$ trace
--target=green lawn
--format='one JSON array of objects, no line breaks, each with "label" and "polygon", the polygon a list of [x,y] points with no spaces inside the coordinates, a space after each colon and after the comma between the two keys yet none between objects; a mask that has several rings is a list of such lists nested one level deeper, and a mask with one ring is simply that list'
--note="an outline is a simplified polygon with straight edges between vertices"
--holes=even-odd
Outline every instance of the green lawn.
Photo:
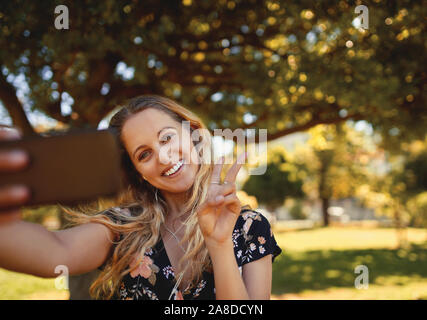
[{"label": "green lawn", "polygon": [[[427,230],[417,229],[408,229],[408,238],[410,245],[407,249],[397,249],[396,233],[394,229],[384,228],[347,228],[331,227],[300,231],[275,232],[276,239],[283,250],[282,255],[277,258],[273,265],[273,299],[427,299]],[[43,279],[0,269],[0,299],[68,299],[68,291],[55,289],[54,279]],[[353,272],[357,265],[366,265],[369,269],[369,289],[355,289],[354,280],[358,275]]]},{"label": "green lawn", "polygon": [[27,300],[32,299],[68,299],[69,294],[67,290],[57,290],[55,287],[55,279],[46,279],[24,274],[17,273],[2,269],[0,269],[0,300],[18,300],[23,299]]},{"label": "green lawn", "polygon": [[[273,298],[278,299],[427,299],[427,253],[426,230],[414,229],[408,229],[408,238],[410,245],[405,249],[397,249],[396,233],[394,229],[380,229],[344,228],[332,227],[301,231],[294,231],[277,233],[276,238],[284,253],[273,263]],[[356,276],[355,267],[359,265],[364,265],[368,267],[369,273],[369,289],[356,289],[354,284]]]}]

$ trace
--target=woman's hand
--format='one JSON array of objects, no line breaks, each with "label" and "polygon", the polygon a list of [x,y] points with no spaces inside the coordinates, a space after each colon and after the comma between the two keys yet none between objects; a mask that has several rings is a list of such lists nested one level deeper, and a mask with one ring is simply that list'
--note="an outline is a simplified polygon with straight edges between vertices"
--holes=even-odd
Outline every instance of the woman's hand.
[{"label": "woman's hand", "polygon": [[[0,224],[6,222],[13,221],[20,218],[20,210],[7,210],[4,208],[11,206],[17,206],[23,204],[27,201],[29,194],[28,189],[24,186],[18,185],[8,186],[0,186]],[[28,163],[28,156],[22,150],[4,151],[0,151],[0,172],[12,172],[24,169]],[[21,138],[19,131],[15,129],[6,129],[0,127],[0,140],[16,140]]]},{"label": "woman's hand", "polygon": [[225,157],[221,157],[219,162],[215,164],[211,179],[207,198],[205,202],[198,211],[198,221],[208,247],[211,246],[220,247],[228,241],[231,243],[231,238],[234,226],[241,210],[241,204],[236,194],[235,180],[240,169],[246,158],[246,153],[240,155],[236,161],[232,166],[227,173],[223,184],[221,184],[221,173]]}]

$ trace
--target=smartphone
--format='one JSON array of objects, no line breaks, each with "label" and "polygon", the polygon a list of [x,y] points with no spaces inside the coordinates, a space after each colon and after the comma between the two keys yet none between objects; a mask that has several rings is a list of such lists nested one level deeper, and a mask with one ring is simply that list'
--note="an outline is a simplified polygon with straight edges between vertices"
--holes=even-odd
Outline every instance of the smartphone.
[{"label": "smartphone", "polygon": [[0,150],[22,149],[28,153],[30,159],[29,164],[24,170],[17,172],[0,172],[0,187],[13,184],[24,184],[31,190],[31,196],[29,200],[24,206],[45,205],[51,204],[76,205],[82,202],[90,201],[102,196],[115,196],[120,191],[122,181],[121,176],[119,146],[115,136],[108,130],[83,129],[47,137],[31,136],[20,140],[0,141]]}]

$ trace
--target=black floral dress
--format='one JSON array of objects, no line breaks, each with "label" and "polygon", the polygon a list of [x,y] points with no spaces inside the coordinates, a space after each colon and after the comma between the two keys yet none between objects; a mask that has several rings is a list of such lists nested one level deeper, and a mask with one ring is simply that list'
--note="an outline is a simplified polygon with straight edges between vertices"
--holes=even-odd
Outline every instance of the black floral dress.
[{"label": "black floral dress", "polygon": [[[172,266],[166,252],[161,236],[156,245],[152,248],[148,248],[145,253],[143,258],[138,267],[124,277],[120,285],[119,292],[115,294],[114,298],[122,300],[183,300],[201,299],[206,300],[215,299],[214,277],[213,273],[206,271],[203,273],[202,278],[196,286],[189,290],[181,291],[175,287],[177,280]],[[281,248],[277,245],[268,220],[260,213],[251,209],[243,209],[235,225],[232,238],[235,256],[240,272],[242,272],[243,265],[259,259],[271,253],[273,261],[281,252]],[[116,217],[108,211],[105,212],[113,221],[117,221]],[[115,208],[115,209],[128,210],[130,209]],[[134,260],[129,266],[133,266]]]}]

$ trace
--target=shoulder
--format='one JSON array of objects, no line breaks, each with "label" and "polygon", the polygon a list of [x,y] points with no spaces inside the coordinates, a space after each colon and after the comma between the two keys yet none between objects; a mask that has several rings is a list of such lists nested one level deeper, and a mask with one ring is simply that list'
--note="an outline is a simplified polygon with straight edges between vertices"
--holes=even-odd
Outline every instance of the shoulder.
[{"label": "shoulder", "polygon": [[244,237],[245,239],[249,239],[256,238],[260,236],[264,237],[269,235],[269,237],[273,236],[271,225],[268,219],[259,211],[252,209],[247,206],[243,207],[237,220],[235,226],[235,230],[240,232]]},{"label": "shoulder", "polygon": [[273,233],[269,220],[260,212],[247,207],[243,207],[236,223],[232,238],[235,246],[236,255],[239,265],[242,265],[259,259],[266,255],[271,254],[273,259],[280,254],[282,250],[278,246]]}]

